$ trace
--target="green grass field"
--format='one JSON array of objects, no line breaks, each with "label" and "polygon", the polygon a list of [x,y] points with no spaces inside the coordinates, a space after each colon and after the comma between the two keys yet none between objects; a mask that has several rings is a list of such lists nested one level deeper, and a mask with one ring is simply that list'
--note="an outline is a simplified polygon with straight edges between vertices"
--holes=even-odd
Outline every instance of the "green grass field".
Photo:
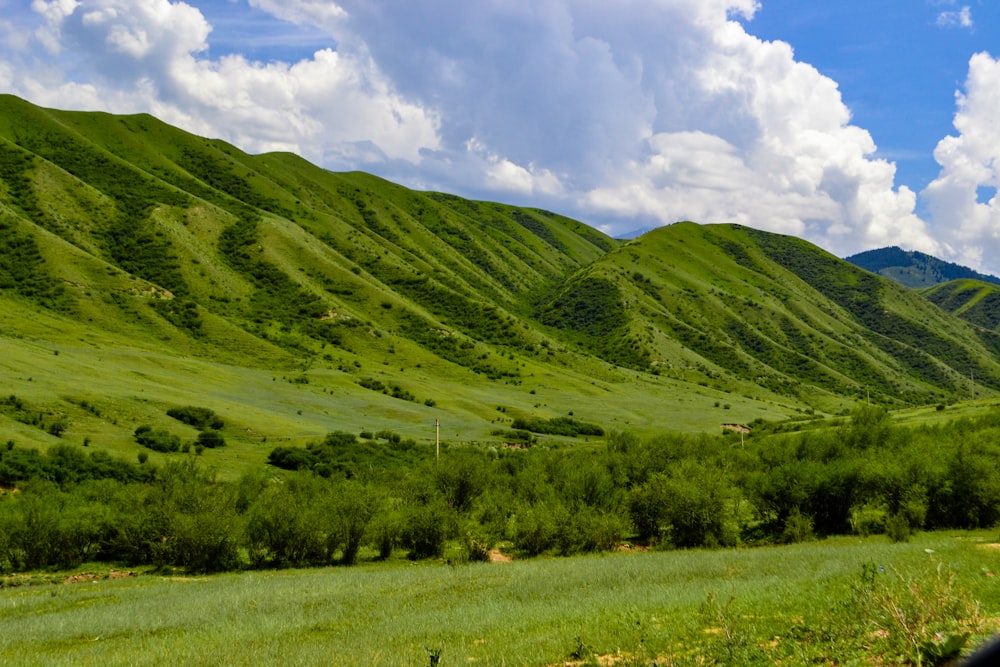
[{"label": "green grass field", "polygon": [[[16,394],[49,422],[62,418],[69,426],[60,438],[0,414],[0,441],[14,440],[20,446],[45,448],[58,443],[80,444],[87,438],[89,447],[133,459],[141,449],[131,435],[142,424],[168,429],[187,441],[198,433],[165,415],[168,408],[189,405],[208,407],[225,419],[227,447],[204,453],[204,462],[229,479],[261,465],[274,445],[303,445],[333,431],[390,430],[429,446],[435,439],[434,420],[441,421],[441,440],[454,445],[496,442],[491,432],[519,416],[548,418],[570,414],[608,429],[642,433],[710,431],[725,421],[746,421],[761,415],[781,421],[795,410],[776,401],[747,399],[705,387],[696,392],[671,380],[610,369],[600,378],[567,368],[557,375],[543,365],[530,365],[522,385],[488,381],[454,368],[444,372],[422,367],[361,363],[360,370],[352,364],[355,358],[342,353],[334,362],[317,363],[307,369],[290,364],[263,369],[173,354],[168,350],[138,347],[112,337],[77,329],[74,335],[55,333],[61,321],[37,319],[28,333],[46,337],[0,337],[0,374],[4,379],[3,397]],[[358,379],[368,377],[404,387],[419,398],[414,403],[359,388]],[[154,463],[181,456],[149,452]],[[88,411],[79,406],[84,401],[95,409]],[[423,405],[426,398],[433,399],[434,407]],[[340,363],[351,372],[337,370]]]},{"label": "green grass field", "polygon": [[[718,551],[628,552],[598,556],[482,564],[398,564],[196,577],[143,573],[133,577],[61,584],[62,575],[8,578],[0,594],[0,663],[25,665],[259,665],[432,665],[431,652],[439,652],[441,665],[657,664],[661,665],[748,664],[916,664],[921,640],[938,644],[953,633],[970,632],[969,647],[997,631],[1000,618],[1000,585],[993,575],[1000,567],[995,532],[942,532],[917,535],[910,543],[890,544],[886,538],[839,538],[790,546]],[[889,609],[902,610],[903,621],[892,618]]]}]

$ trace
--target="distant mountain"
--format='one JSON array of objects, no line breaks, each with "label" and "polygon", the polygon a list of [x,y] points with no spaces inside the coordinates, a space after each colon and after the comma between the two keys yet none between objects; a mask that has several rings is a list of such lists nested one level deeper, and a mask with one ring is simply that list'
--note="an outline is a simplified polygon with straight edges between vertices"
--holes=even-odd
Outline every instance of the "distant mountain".
[{"label": "distant mountain", "polygon": [[[519,417],[548,419],[567,416],[649,430],[717,428],[719,423],[783,418],[810,410],[841,412],[863,396],[892,407],[1000,393],[1000,334],[936,307],[919,293],[837,258],[806,241],[735,225],[676,223],[625,243],[557,213],[407,189],[366,173],[332,173],[291,154],[249,155],[228,144],[191,135],[147,115],[126,116],[41,109],[15,97],[0,95],[0,370],[5,393],[29,398],[39,414],[64,415],[71,435],[90,423],[95,441],[130,446],[133,429],[161,417],[166,407],[195,404],[242,415],[240,434],[315,436],[327,430],[392,427],[425,438],[427,425],[441,419],[463,441],[496,441],[495,429]],[[0,411],[0,439],[47,437]],[[246,457],[262,457],[258,441],[243,435]]]},{"label": "distant mountain", "polygon": [[1000,285],[1000,278],[979,273],[969,268],[953,263],[947,262],[917,251],[905,251],[897,246],[861,252],[845,259],[847,261],[864,269],[894,280],[910,288],[921,288],[959,279],[971,279]]},{"label": "distant mountain", "polygon": [[620,233],[614,237],[617,240],[628,241],[639,237],[657,228],[656,225],[652,227],[646,227],[638,228],[622,233]]}]

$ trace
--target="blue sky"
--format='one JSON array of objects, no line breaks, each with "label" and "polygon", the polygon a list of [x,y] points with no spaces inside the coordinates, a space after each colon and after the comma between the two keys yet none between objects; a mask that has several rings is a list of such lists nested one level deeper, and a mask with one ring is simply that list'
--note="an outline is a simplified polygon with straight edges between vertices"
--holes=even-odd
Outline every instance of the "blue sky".
[{"label": "blue sky", "polygon": [[803,237],[840,256],[894,244],[1000,275],[1000,203],[995,200],[1000,160],[1000,3],[982,0],[841,0],[832,4],[800,0],[439,0],[0,0],[0,89],[48,107],[149,113],[198,134],[225,139],[251,152],[289,149],[330,170],[363,169],[412,187],[553,209],[616,235],[681,220],[732,222]]},{"label": "blue sky", "polygon": [[[963,87],[971,55],[985,50],[1000,57],[1000,2],[923,2],[911,0],[880,0],[873,2],[808,3],[801,0],[766,0],[752,21],[745,23],[748,30],[762,39],[787,41],[794,47],[796,58],[811,64],[838,83],[845,103],[851,110],[854,123],[869,130],[878,145],[878,155],[897,162],[897,180],[918,191],[926,187],[937,175],[940,167],[933,159],[933,151],[940,138],[954,131],[955,92]],[[967,10],[969,25],[962,25],[963,9]]]}]

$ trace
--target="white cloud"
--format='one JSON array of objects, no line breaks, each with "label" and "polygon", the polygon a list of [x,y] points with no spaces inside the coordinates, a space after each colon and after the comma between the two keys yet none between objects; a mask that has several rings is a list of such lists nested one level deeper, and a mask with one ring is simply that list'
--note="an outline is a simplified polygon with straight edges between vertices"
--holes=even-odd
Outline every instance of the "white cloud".
[{"label": "white cloud", "polygon": [[261,9],[281,19],[292,23],[318,26],[332,32],[336,30],[346,15],[345,11],[335,3],[328,0],[249,0],[250,5]]},{"label": "white cloud", "polygon": [[40,104],[64,108],[97,108],[118,112],[148,111],[192,131],[227,139],[250,151],[292,150],[320,163],[329,156],[356,154],[353,144],[372,143],[383,158],[418,161],[421,149],[438,147],[435,115],[401,98],[364,53],[341,54],[325,48],[296,63],[260,63],[235,54],[216,59],[205,57],[212,28],[198,9],[186,3],[166,0],[35,0],[33,7],[45,22],[38,36],[61,59],[11,75],[7,88]]},{"label": "white cloud", "polygon": [[969,28],[975,27],[972,17],[970,6],[963,6],[957,11],[944,11],[939,14],[936,20],[936,25],[948,28],[954,27]]},{"label": "white cloud", "polygon": [[[485,191],[530,193],[528,165],[558,177],[562,209],[618,232],[638,227],[637,221],[666,223],[679,219],[741,222],[766,229],[801,234],[837,252],[853,252],[880,243],[901,242],[928,251],[937,250],[922,221],[914,214],[915,194],[894,186],[895,165],[872,157],[876,146],[867,132],[852,125],[835,83],[795,58],[790,46],[756,40],[729,16],[753,16],[758,3],[717,0],[626,1],[611,5],[595,1],[414,3],[390,8],[360,0],[342,0],[341,28],[360,37],[382,70],[407,94],[435,108],[441,117],[442,151],[424,157],[422,172]],[[470,158],[481,158],[478,183],[468,174]]]},{"label": "white cloud", "polygon": [[1000,106],[1000,62],[986,53],[978,53],[971,58],[964,94],[958,94],[954,125],[959,135],[946,137],[939,142],[934,154],[941,167],[939,175],[923,192],[935,229],[948,245],[949,253],[956,261],[1000,275],[1000,202],[996,196],[996,189],[1000,183],[1000,126],[996,121],[996,113]]}]

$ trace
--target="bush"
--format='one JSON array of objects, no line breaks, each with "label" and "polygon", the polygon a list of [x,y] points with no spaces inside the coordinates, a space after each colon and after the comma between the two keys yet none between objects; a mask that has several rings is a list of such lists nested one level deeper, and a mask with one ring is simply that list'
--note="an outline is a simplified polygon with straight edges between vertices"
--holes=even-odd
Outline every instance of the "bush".
[{"label": "bush", "polygon": [[326,553],[321,531],[317,529],[312,501],[314,495],[297,484],[284,485],[270,485],[261,492],[248,511],[244,533],[244,540],[252,566],[296,567],[311,564],[326,564]]},{"label": "bush", "polygon": [[401,517],[395,510],[389,510],[383,503],[382,511],[373,518],[368,532],[371,544],[378,550],[378,556],[380,560],[386,560],[391,556],[394,549],[401,541]]},{"label": "bush", "polygon": [[237,569],[240,564],[238,536],[236,530],[235,496],[229,486],[195,483],[186,488],[187,497],[182,501],[176,502],[170,515],[171,538],[169,544],[169,558],[172,563],[196,572],[218,572]]},{"label": "bush", "polygon": [[331,555],[339,551],[341,564],[350,565],[355,563],[360,547],[364,544],[367,530],[374,517],[381,512],[382,504],[380,496],[370,487],[354,481],[346,481],[329,487],[329,494],[323,506],[323,511],[328,520],[328,548]]},{"label": "bush", "polygon": [[208,448],[215,448],[225,446],[226,443],[224,437],[216,431],[203,431],[198,434],[196,441],[198,445]]},{"label": "bush", "polygon": [[557,543],[558,526],[556,522],[556,515],[562,514],[562,507],[552,507],[540,503],[533,505],[524,505],[514,514],[511,539],[516,550],[528,556],[533,556],[541,554],[555,547]]},{"label": "bush", "polygon": [[899,543],[908,542],[912,532],[911,527],[906,517],[900,514],[895,514],[887,517],[885,523],[885,531],[887,536],[895,543]]},{"label": "bush", "polygon": [[490,540],[478,531],[469,530],[465,534],[463,544],[463,549],[466,560],[470,562],[489,562],[492,545]]},{"label": "bush", "polygon": [[210,428],[216,430],[221,430],[224,426],[224,421],[220,418],[211,410],[207,408],[192,406],[184,406],[186,407],[174,408],[167,410],[167,415],[193,427],[203,430]]},{"label": "bush", "polygon": [[146,424],[137,428],[134,433],[134,437],[137,443],[155,451],[165,453],[178,451],[181,446],[180,438],[162,429],[154,429]]},{"label": "bush", "polygon": [[411,506],[404,511],[400,540],[402,546],[408,549],[408,558],[414,560],[438,557],[443,555],[445,543],[448,536],[450,519],[447,510],[434,502],[430,504]]},{"label": "bush", "polygon": [[781,536],[782,543],[789,544],[809,541],[815,539],[813,528],[813,521],[809,516],[801,513],[796,509],[789,516],[785,522]]},{"label": "bush", "polygon": [[296,470],[309,469],[315,464],[316,460],[315,456],[309,451],[305,449],[294,447],[277,447],[271,451],[268,457],[268,463],[273,466],[288,470]]},{"label": "bush", "polygon": [[571,437],[584,436],[604,436],[604,430],[598,425],[578,421],[568,417],[558,417],[551,419],[523,418],[515,418],[510,426],[515,430],[520,430],[543,434],[567,436]]},{"label": "bush", "polygon": [[659,540],[680,548],[728,545],[736,544],[736,532],[728,515],[726,499],[730,491],[723,481],[706,471],[689,464],[672,474],[656,473],[644,484],[632,490],[629,500],[630,513],[641,538]]}]

